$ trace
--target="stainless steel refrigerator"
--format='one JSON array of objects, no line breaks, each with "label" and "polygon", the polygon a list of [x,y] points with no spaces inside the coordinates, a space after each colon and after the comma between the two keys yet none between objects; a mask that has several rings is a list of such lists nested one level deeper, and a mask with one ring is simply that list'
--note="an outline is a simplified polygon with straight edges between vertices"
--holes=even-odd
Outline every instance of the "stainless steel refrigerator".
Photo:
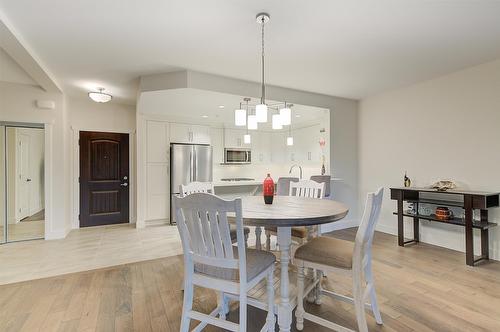
[{"label": "stainless steel refrigerator", "polygon": [[171,176],[170,181],[171,203],[170,221],[174,224],[175,220],[172,206],[172,196],[180,194],[180,184],[187,184],[194,181],[204,182],[208,182],[212,181],[212,147],[207,145],[185,144],[171,144],[170,147]]}]

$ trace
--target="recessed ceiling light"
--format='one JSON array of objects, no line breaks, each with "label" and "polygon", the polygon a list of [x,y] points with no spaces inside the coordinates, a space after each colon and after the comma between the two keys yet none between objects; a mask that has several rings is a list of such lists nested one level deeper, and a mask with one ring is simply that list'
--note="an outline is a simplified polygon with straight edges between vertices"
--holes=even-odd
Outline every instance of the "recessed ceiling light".
[{"label": "recessed ceiling light", "polygon": [[218,106],[220,109],[224,109],[226,107],[224,105],[220,105]]},{"label": "recessed ceiling light", "polygon": [[200,117],[204,118],[208,118],[208,115],[203,115]]}]

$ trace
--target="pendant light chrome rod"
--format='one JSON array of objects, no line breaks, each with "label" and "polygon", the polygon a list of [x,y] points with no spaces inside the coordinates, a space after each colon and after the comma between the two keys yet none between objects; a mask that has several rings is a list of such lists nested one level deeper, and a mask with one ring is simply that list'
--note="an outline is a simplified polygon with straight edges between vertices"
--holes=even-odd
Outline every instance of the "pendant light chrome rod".
[{"label": "pendant light chrome rod", "polygon": [[262,88],[261,95],[261,104],[265,104],[265,56],[264,49],[265,51],[264,36],[264,26],[265,28],[264,16],[262,16],[261,21],[262,47],[261,61],[262,65],[262,81],[261,90]]},{"label": "pendant light chrome rod", "polygon": [[265,25],[270,19],[270,18],[269,14],[265,13],[260,13],[256,15],[256,20],[260,25],[261,23],[261,48],[262,46],[261,55],[262,74],[261,91],[261,104],[265,104],[265,43],[264,45],[265,37]]}]

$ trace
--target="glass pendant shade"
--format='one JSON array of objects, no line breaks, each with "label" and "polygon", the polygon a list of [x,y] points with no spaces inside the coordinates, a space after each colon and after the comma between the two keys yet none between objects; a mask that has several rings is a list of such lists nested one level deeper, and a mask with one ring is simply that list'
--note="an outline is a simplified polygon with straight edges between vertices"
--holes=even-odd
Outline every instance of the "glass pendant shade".
[{"label": "glass pendant shade", "polygon": [[244,144],[250,144],[251,142],[251,135],[249,134],[245,134],[244,137]]},{"label": "glass pendant shade", "polygon": [[248,117],[248,121],[247,128],[250,130],[257,130],[258,128],[258,124],[257,120],[256,115],[249,115]]},{"label": "glass pendant shade", "polygon": [[266,104],[257,104],[255,110],[256,108],[256,114],[257,122],[261,123],[265,123],[267,122],[267,118],[268,108]]},{"label": "glass pendant shade", "polygon": [[283,127],[281,122],[281,118],[280,114],[273,114],[272,117],[272,129],[282,129]]},{"label": "glass pendant shade", "polygon": [[291,123],[291,109],[286,107],[281,109],[280,110],[281,121],[282,125],[290,125]]},{"label": "glass pendant shade", "polygon": [[288,136],[287,139],[286,144],[287,142],[287,146],[293,146],[294,142],[294,140],[292,136]]},{"label": "glass pendant shade", "polygon": [[235,109],[235,125],[238,126],[245,126],[246,124],[246,110],[241,109],[237,109],[236,111]]}]

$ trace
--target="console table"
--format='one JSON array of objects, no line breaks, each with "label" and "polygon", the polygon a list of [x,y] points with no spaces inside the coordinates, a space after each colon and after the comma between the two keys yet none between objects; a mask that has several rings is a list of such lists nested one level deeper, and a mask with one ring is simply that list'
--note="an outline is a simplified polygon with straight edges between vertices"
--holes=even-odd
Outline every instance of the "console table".
[{"label": "console table", "polygon": [[[404,187],[402,188],[391,188],[391,199],[397,201],[397,212],[393,212],[398,218],[398,246],[404,246],[410,243],[419,243],[419,220],[421,219],[455,225],[465,227],[466,261],[467,265],[474,266],[477,262],[489,259],[489,228],[498,225],[488,221],[488,208],[499,207],[500,193],[465,191],[452,190],[444,191],[438,191],[434,189],[424,188]],[[427,204],[435,206],[454,207],[458,207],[464,209],[464,218],[458,217],[454,217],[448,220],[444,220],[437,218],[435,214],[427,215],[419,214],[419,204]],[[409,217],[413,218],[413,223],[414,235],[413,239],[405,241],[404,234],[404,217]],[[479,229],[481,233],[481,254],[477,259],[474,254],[473,233],[474,228]],[[415,213],[411,213],[403,210],[403,202],[414,203],[415,209]],[[480,220],[473,220],[473,210],[480,210]],[[441,199],[449,194],[450,199]],[[434,194],[439,194],[439,197],[433,198]]]}]

